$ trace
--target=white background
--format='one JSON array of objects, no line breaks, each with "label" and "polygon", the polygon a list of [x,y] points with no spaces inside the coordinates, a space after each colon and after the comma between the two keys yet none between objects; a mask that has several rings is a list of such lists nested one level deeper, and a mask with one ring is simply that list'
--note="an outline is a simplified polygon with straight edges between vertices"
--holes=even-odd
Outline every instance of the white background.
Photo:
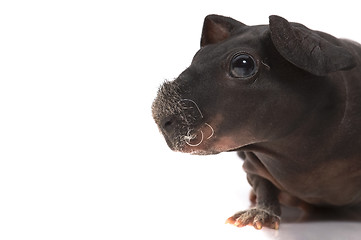
[{"label": "white background", "polygon": [[250,188],[241,167],[242,163],[234,153],[202,157],[170,152],[151,117],[151,105],[159,85],[166,79],[171,80],[187,67],[198,48],[203,20],[207,14],[214,13],[230,16],[250,25],[267,24],[269,15],[278,14],[292,21],[300,22],[311,28],[325,31],[337,36],[361,41],[359,8],[354,1],[225,1],[109,1],[105,0],[19,1],[0,1],[0,239],[234,239],[354,239],[360,239],[361,224],[356,222],[284,223],[279,231],[265,229],[257,231],[250,227],[239,229],[223,223],[232,214],[249,206],[248,195]]}]

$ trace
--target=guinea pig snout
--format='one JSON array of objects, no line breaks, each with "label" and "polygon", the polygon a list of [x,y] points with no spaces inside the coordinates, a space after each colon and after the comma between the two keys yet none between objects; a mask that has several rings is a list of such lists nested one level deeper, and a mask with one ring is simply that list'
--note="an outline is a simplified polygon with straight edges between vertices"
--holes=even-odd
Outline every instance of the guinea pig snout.
[{"label": "guinea pig snout", "polygon": [[158,89],[158,94],[152,105],[152,113],[155,121],[169,146],[172,150],[181,151],[184,145],[191,143],[199,139],[196,138],[198,133],[194,133],[194,130],[200,127],[204,121],[204,117],[199,105],[194,100],[184,96],[182,89],[174,82],[166,82]]},{"label": "guinea pig snout", "polygon": [[181,150],[184,144],[184,140],[183,137],[188,130],[189,128],[186,121],[180,116],[182,115],[170,115],[168,116],[164,116],[157,122],[158,126],[166,141],[168,145],[172,150],[179,151]]}]

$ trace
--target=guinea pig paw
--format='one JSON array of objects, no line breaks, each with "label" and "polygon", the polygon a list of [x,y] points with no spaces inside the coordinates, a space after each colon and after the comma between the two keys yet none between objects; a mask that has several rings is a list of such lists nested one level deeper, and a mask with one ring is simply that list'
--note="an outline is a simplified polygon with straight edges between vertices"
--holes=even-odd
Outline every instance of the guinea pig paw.
[{"label": "guinea pig paw", "polygon": [[280,221],[280,217],[266,210],[257,208],[253,208],[248,210],[239,212],[235,214],[231,217],[227,219],[226,223],[232,224],[238,227],[243,227],[249,225],[254,226],[255,229],[259,230],[263,228],[264,227],[266,227],[277,230],[279,229]]}]

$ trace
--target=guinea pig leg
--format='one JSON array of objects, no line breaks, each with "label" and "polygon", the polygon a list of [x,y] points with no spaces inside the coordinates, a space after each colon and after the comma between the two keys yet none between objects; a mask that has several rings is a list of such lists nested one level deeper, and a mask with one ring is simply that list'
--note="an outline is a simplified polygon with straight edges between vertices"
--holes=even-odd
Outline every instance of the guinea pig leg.
[{"label": "guinea pig leg", "polygon": [[256,207],[243,211],[239,212],[235,214],[231,217],[227,219],[226,223],[232,224],[238,227],[242,227],[248,225],[253,225],[256,229],[260,229],[263,227],[268,227],[276,230],[279,228],[281,211],[280,205],[278,199],[279,190],[269,181],[259,176],[255,175],[248,174],[248,179],[253,187],[255,195],[257,196],[256,201]]}]

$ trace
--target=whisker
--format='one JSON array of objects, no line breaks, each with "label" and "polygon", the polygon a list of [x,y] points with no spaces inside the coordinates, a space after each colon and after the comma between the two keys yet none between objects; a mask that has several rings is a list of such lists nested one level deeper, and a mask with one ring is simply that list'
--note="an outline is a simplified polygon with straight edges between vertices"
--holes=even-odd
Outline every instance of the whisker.
[{"label": "whisker", "polygon": [[207,139],[207,140],[211,138],[214,134],[214,130],[212,126],[210,124],[206,123],[204,124],[206,125],[211,129],[212,133],[211,134]]},{"label": "whisker", "polygon": [[185,141],[186,144],[192,147],[194,147],[198,146],[203,142],[204,136],[203,132],[200,130],[201,134],[201,139],[199,143],[195,144],[190,144],[192,143],[188,142],[196,137],[196,135],[188,136],[186,136],[184,137]]},{"label": "whisker", "polygon": [[260,62],[267,68],[268,72],[271,68],[269,65],[262,61]]},{"label": "whisker", "polygon": [[203,114],[202,113],[196,102],[190,99],[182,99],[178,102],[185,101],[189,101],[193,103],[196,107],[201,116],[201,118],[203,118]]}]

